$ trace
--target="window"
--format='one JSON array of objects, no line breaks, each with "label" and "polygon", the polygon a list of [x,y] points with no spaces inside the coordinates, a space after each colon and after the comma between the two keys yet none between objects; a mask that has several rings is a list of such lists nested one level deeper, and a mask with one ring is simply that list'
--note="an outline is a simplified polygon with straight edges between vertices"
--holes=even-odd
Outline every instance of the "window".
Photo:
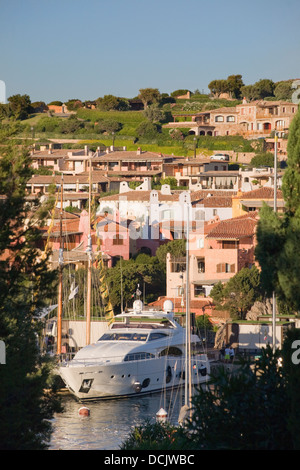
[{"label": "window", "polygon": [[199,249],[204,248],[204,240],[203,238],[199,238],[198,240],[197,238],[197,248]]},{"label": "window", "polygon": [[203,286],[201,285],[195,285],[194,288],[194,295],[197,296],[205,294],[205,290]]},{"label": "window", "polygon": [[151,341],[159,339],[163,339],[167,337],[168,337],[168,335],[164,333],[158,332],[154,333],[151,333],[149,337],[149,340],[147,341]]},{"label": "window", "polygon": [[143,333],[106,333],[97,341],[146,341],[147,339],[147,334]]},{"label": "window", "polygon": [[175,273],[175,272],[179,273],[180,272],[185,272],[186,270],[186,261],[184,258],[181,262],[181,260],[176,261],[172,261],[171,264],[171,272]]},{"label": "window", "polygon": [[233,116],[227,116],[227,120],[226,118],[227,122],[235,122],[235,117]]},{"label": "window", "polygon": [[196,210],[195,215],[195,220],[205,220],[205,211],[203,210]]},{"label": "window", "polygon": [[235,240],[231,241],[232,240],[223,240],[222,243],[222,249],[238,249],[239,245],[239,242]]},{"label": "window", "polygon": [[155,358],[155,355],[147,352],[139,352],[135,353],[127,354],[124,358],[124,360],[125,362],[130,361],[142,360]]},{"label": "window", "polygon": [[215,122],[224,122],[224,117],[220,115],[216,116],[215,117]]},{"label": "window", "polygon": [[182,353],[181,349],[180,349],[176,347],[172,347],[172,346],[170,347],[165,349],[160,352],[159,355],[160,357],[165,356],[182,356],[183,353]]},{"label": "window", "polygon": [[113,241],[113,245],[123,245],[123,239],[118,233],[115,237],[114,235]]},{"label": "window", "polygon": [[205,271],[205,264],[204,259],[198,259],[197,261],[198,269],[198,273],[204,273]]},{"label": "window", "polygon": [[217,268],[216,271],[218,273],[225,273],[223,272],[230,273],[234,273],[235,271],[235,264],[224,263],[220,263],[215,267]]}]

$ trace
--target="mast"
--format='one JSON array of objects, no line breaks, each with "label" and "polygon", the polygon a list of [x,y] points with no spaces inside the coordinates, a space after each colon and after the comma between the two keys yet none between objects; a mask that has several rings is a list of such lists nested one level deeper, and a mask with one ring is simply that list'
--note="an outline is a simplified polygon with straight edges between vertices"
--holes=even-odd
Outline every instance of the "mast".
[{"label": "mast", "polygon": [[[275,132],[275,138],[274,159],[274,200],[273,205],[274,203],[274,207],[273,209],[276,214],[277,210],[277,145],[278,137],[276,131]],[[272,340],[273,352],[275,352],[276,348],[276,296],[275,291],[273,291],[272,308]]]},{"label": "mast", "polygon": [[89,160],[89,201],[88,224],[88,245],[87,249],[88,261],[87,286],[87,301],[86,324],[86,345],[90,344],[90,337],[91,315],[91,301],[92,267],[92,251],[91,228],[91,196],[92,182],[91,161],[91,157]]},{"label": "mast", "polygon": [[61,176],[61,190],[60,213],[60,240],[59,257],[58,261],[59,267],[59,274],[58,297],[58,303],[57,326],[57,354],[61,354],[62,338],[62,309],[63,305],[62,294],[62,289],[63,267],[63,244],[62,227],[63,205],[63,173]]},{"label": "mast", "polygon": [[[185,289],[186,305],[186,315],[185,338],[185,400],[184,404],[181,408],[178,420],[180,424],[184,425],[188,417],[191,418],[192,416],[192,410],[191,406],[192,402],[192,385],[191,362],[191,332],[190,309],[190,299],[189,276],[189,221],[190,201],[190,197],[189,193],[185,193],[182,199],[182,215],[185,209],[187,216],[186,245],[186,285]],[[182,299],[182,306],[183,304],[183,297]]]},{"label": "mast", "polygon": [[190,408],[192,399],[192,388],[191,365],[191,329],[190,306],[190,299],[189,276],[189,205],[187,202],[187,220],[186,243],[186,367],[185,390],[185,405]]}]

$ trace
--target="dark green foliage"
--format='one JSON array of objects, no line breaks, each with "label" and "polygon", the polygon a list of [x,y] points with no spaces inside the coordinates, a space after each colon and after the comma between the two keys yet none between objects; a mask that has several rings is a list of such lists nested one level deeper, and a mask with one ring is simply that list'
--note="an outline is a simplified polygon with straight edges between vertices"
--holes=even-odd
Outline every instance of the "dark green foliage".
[{"label": "dark green foliage", "polygon": [[290,214],[295,214],[300,212],[300,107],[290,126],[287,151],[288,151],[287,169],[285,170],[282,187],[283,195],[286,202],[286,206]]},{"label": "dark green foliage", "polygon": [[1,202],[0,221],[0,253],[1,257],[0,268],[0,339],[6,343],[6,364],[0,366],[0,448],[5,449],[45,449],[51,433],[50,421],[54,412],[60,408],[49,381],[50,365],[46,359],[40,357],[38,347],[38,336],[41,326],[36,317],[37,311],[44,306],[44,301],[49,292],[49,286],[53,284],[55,273],[48,271],[47,257],[41,258],[37,247],[41,236],[37,226],[40,221],[40,214],[48,211],[40,212],[37,207],[33,208],[33,217],[25,203],[25,194],[26,182],[31,175],[29,154],[26,150],[11,146],[2,147],[2,157],[0,161],[0,194],[7,197]]},{"label": "dark green foliage", "polygon": [[250,163],[251,165],[252,166],[256,168],[262,166],[274,167],[274,157],[273,153],[269,152],[264,152],[266,153],[260,153],[256,155],[252,158]]},{"label": "dark green foliage", "polygon": [[[121,450],[179,450],[179,432],[175,427],[165,423],[157,422],[153,424],[148,420],[145,424],[135,428],[130,434],[126,441],[121,445]],[[180,449],[186,449],[184,440]]]},{"label": "dark green foliage", "polygon": [[260,212],[260,217],[257,228],[257,245],[255,251],[256,258],[259,262],[261,269],[261,281],[262,287],[268,296],[271,296],[274,289],[276,289],[278,294],[280,287],[278,283],[278,278],[277,274],[278,270],[278,262],[282,247],[285,241],[285,228],[283,219],[276,214],[271,207],[264,204]]},{"label": "dark green foliage", "polygon": [[286,378],[278,364],[280,352],[273,353],[269,346],[262,351],[262,357],[250,367],[250,363],[245,362],[240,367],[239,372],[232,374],[230,370],[225,367],[217,371],[211,378],[212,385],[209,390],[200,389],[193,402],[194,408],[193,418],[188,426],[187,438],[199,449],[208,450],[216,449],[237,450],[266,450],[293,449],[293,437],[288,430],[289,402],[287,394],[287,387]]},{"label": "dark green foliage", "polygon": [[262,79],[252,85],[242,86],[241,88],[241,92],[244,97],[251,101],[255,100],[264,99],[267,97],[273,97],[274,93],[275,85],[273,81],[269,79]]},{"label": "dark green foliage", "polygon": [[127,261],[123,260],[114,267],[107,270],[107,277],[106,277],[109,288],[110,298],[115,311],[120,309],[121,305],[121,275],[122,277],[122,290],[124,306],[131,307],[133,302],[136,298],[135,294],[139,283],[139,288],[142,293],[141,298],[143,298],[143,292],[145,287],[145,297],[146,303],[156,300],[160,295],[164,295],[165,291],[165,276],[156,257],[153,257],[143,253],[137,256],[136,259],[131,259]]},{"label": "dark green foliage", "polygon": [[223,93],[227,93],[233,98],[239,98],[241,95],[241,89],[244,85],[242,79],[242,75],[231,75],[226,79],[214,80],[209,83],[208,87],[213,95],[218,96]]},{"label": "dark green foliage", "polygon": [[22,120],[27,118],[28,116],[32,111],[31,101],[29,96],[27,94],[23,95],[18,94],[12,96],[8,98],[8,105],[15,119]]},{"label": "dark green foliage", "polygon": [[255,253],[258,261],[261,267],[261,278],[263,286],[269,296],[274,289],[279,298],[287,304],[289,308],[299,311],[300,307],[299,279],[300,251],[299,243],[300,235],[300,112],[299,110],[291,125],[288,143],[288,158],[287,162],[288,166],[283,177],[282,189],[285,202],[286,212],[283,214],[274,214],[271,208],[264,206],[260,212],[260,218],[257,230],[257,245]]},{"label": "dark green foliage", "polygon": [[188,420],[185,427],[177,427],[171,426],[167,423],[147,423],[143,426],[134,429],[129,437],[122,446],[123,450],[161,449],[184,450],[300,450],[300,406],[298,397],[300,381],[299,365],[292,364],[291,355],[291,345],[295,339],[299,340],[300,336],[299,330],[289,330],[282,352],[277,349],[274,353],[269,345],[262,352],[261,358],[253,363],[246,361],[241,361],[237,370],[233,373],[230,367],[221,366],[211,374],[209,386],[199,388],[194,395],[192,407],[192,416]]},{"label": "dark green foliage", "polygon": [[149,121],[145,121],[140,124],[136,130],[137,136],[140,137],[150,139],[154,139],[158,137],[159,128],[156,124]]},{"label": "dark green foliage", "polygon": [[111,119],[102,119],[104,120],[99,120],[99,121],[95,126],[95,130],[100,132],[101,133],[105,132],[105,131],[110,133],[113,132],[117,132],[122,128],[122,124],[115,120]]},{"label": "dark green foliage", "polygon": [[256,300],[260,300],[262,295],[260,281],[260,272],[254,265],[251,269],[247,268],[242,269],[226,283],[224,285],[220,282],[214,286],[210,294],[217,306],[229,311],[232,319],[239,319],[244,320],[247,312],[248,312]]},{"label": "dark green foliage", "polygon": [[179,240],[174,240],[160,246],[156,251],[156,256],[163,270],[166,271],[166,257],[169,252],[173,257],[178,258],[185,256],[186,252],[186,243],[184,239],[177,239]]}]

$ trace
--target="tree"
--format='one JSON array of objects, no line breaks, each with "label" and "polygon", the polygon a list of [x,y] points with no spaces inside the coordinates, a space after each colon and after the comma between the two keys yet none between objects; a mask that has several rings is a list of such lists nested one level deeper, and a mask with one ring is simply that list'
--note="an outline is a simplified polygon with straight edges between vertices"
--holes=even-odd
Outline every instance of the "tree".
[{"label": "tree", "polygon": [[229,85],[227,81],[228,80],[221,79],[223,80],[215,80],[211,81],[208,85],[208,87],[211,92],[215,97],[219,97],[221,95],[220,94],[229,92]]},{"label": "tree", "polygon": [[122,124],[115,120],[111,119],[104,119],[97,122],[99,123],[95,125],[95,129],[99,131],[100,132],[109,132],[107,133],[117,132],[122,128]]},{"label": "tree", "polygon": [[168,253],[175,257],[181,257],[185,256],[186,252],[186,243],[184,239],[177,239],[179,240],[174,240],[160,246],[156,251],[156,256],[163,270],[166,271],[166,258]]},{"label": "tree", "polygon": [[299,212],[300,208],[300,107],[290,126],[287,149],[288,156],[287,163],[287,168],[284,174],[282,188],[284,198],[286,202],[286,207],[290,215],[292,216]]},{"label": "tree", "polygon": [[187,89],[180,89],[173,91],[170,95],[171,97],[176,98],[178,96],[186,95],[186,94],[191,91]]},{"label": "tree", "polygon": [[[152,257],[148,255],[142,254],[140,260],[138,256],[135,261],[133,258],[127,261],[123,260],[117,263],[116,266],[107,270],[107,277],[106,277],[109,288],[110,297],[113,307],[117,310],[119,310],[121,306],[121,295],[123,296],[124,306],[130,306],[135,299],[135,293],[139,284],[142,293],[145,284],[146,301],[148,302],[156,300],[158,296],[164,294],[165,286],[165,278],[160,265],[156,257]],[[121,281],[122,283],[122,293],[120,289]]]},{"label": "tree", "polygon": [[81,100],[77,99],[70,99],[65,103],[67,107],[68,110],[71,111],[76,110],[84,106]]},{"label": "tree", "polygon": [[171,189],[177,189],[178,185],[177,179],[174,177],[167,177],[160,180],[160,184],[163,185],[165,184],[170,186]]},{"label": "tree", "polygon": [[166,113],[156,105],[155,105],[147,107],[144,111],[144,114],[147,119],[152,122],[160,122],[165,120]]},{"label": "tree", "polygon": [[30,97],[27,94],[23,95],[18,94],[12,96],[8,98],[9,106],[16,120],[21,120],[25,119],[29,116],[27,115],[32,112],[32,109]]},{"label": "tree", "polygon": [[274,93],[274,95],[277,100],[281,100],[290,101],[292,96],[293,90],[291,86],[293,82],[293,80],[288,80],[286,81],[282,81],[275,84]]},{"label": "tree", "polygon": [[274,167],[274,157],[273,153],[269,152],[262,152],[264,153],[259,153],[252,158],[250,164],[255,168],[262,166]]},{"label": "tree", "polygon": [[96,107],[103,111],[116,111],[114,110],[124,111],[129,109],[129,105],[128,101],[121,98],[119,98],[113,95],[105,95],[102,99],[101,97],[96,100]]},{"label": "tree", "polygon": [[[248,362],[242,363],[238,371],[234,374],[225,367],[211,374],[211,387],[199,389],[193,400],[193,415],[187,426],[185,434],[187,439],[186,448],[209,450],[296,450],[295,440],[289,428],[290,408],[291,401],[288,396],[287,389],[288,378],[284,373],[282,367],[278,366],[280,351],[273,352],[269,345],[262,352],[262,357],[252,365]],[[296,406],[299,412],[299,401]]]},{"label": "tree", "polygon": [[1,228],[0,237],[0,336],[6,347],[6,364],[0,366],[0,445],[1,449],[22,450],[37,450],[46,448],[52,432],[51,421],[54,412],[60,410],[50,380],[51,366],[47,358],[40,356],[37,341],[40,328],[37,313],[44,305],[45,299],[50,294],[49,290],[55,279],[56,272],[48,270],[48,256],[42,256],[37,248],[41,235],[37,224],[42,223],[41,214],[38,206],[33,207],[33,217],[25,203],[26,183],[31,175],[29,152],[16,146],[9,145],[1,148],[0,171],[0,194],[5,196],[1,206],[0,219]]},{"label": "tree", "polygon": [[273,81],[269,79],[261,79],[254,84],[252,85],[242,86],[241,89],[241,94],[249,100],[251,101],[256,100],[263,99],[267,97],[271,97],[274,96],[274,91],[275,85]]},{"label": "tree", "polygon": [[263,99],[266,97],[274,96],[274,89],[275,85],[273,81],[269,79],[262,79],[257,82],[254,84],[257,93],[258,99]]},{"label": "tree", "polygon": [[210,294],[216,304],[222,306],[222,308],[230,312],[232,319],[239,319],[244,320],[248,311],[249,311],[255,301],[260,300],[261,296],[260,277],[260,272],[254,265],[251,269],[247,268],[243,268],[224,285],[217,283],[213,288]]},{"label": "tree", "polygon": [[220,367],[211,372],[209,384],[205,387],[199,387],[193,397],[192,402],[192,416],[187,421],[184,427],[180,426],[171,426],[167,423],[147,423],[134,429],[122,446],[123,450],[161,449],[174,450],[300,450],[300,408],[299,397],[300,375],[299,365],[293,362],[291,352],[294,341],[299,341],[300,335],[300,329],[288,330],[282,351],[278,349],[273,352],[270,346],[263,348],[261,357],[253,363],[241,360],[238,368],[234,373],[226,367]]},{"label": "tree", "polygon": [[84,127],[84,124],[80,121],[73,115],[71,115],[68,119],[61,122],[60,125],[60,131],[64,134],[74,133],[76,132],[80,129]]},{"label": "tree", "polygon": [[161,97],[159,90],[156,88],[146,88],[144,89],[140,89],[139,92],[138,98],[143,102],[144,108],[145,109],[151,104],[155,104],[159,102]]},{"label": "tree", "polygon": [[136,130],[136,133],[139,138],[153,139],[157,138],[159,129],[157,125],[149,121],[144,121],[139,124],[139,125]]},{"label": "tree", "polygon": [[241,87],[241,92],[242,96],[246,98],[247,100],[252,101],[258,99],[257,94],[257,90],[256,90],[254,85],[247,85]]},{"label": "tree", "polygon": [[104,97],[102,98],[98,98],[96,101],[97,108],[102,109],[100,110],[106,111],[117,110],[119,102],[118,103],[118,98],[112,95],[104,95]]},{"label": "tree", "polygon": [[228,86],[228,90],[231,95],[232,98],[236,98],[237,99],[241,97],[241,89],[244,84],[242,79],[242,75],[229,75],[227,79]]},{"label": "tree", "polygon": [[282,189],[286,210],[284,214],[274,213],[271,208],[265,206],[260,212],[260,218],[257,229],[257,245],[255,253],[261,269],[261,278],[264,288],[270,296],[274,290],[278,297],[287,304],[289,308],[300,311],[300,301],[299,280],[300,272],[299,268],[300,264],[300,249],[298,240],[300,236],[300,113],[299,109],[291,124],[288,143],[288,150],[287,169],[284,174],[283,178]]}]

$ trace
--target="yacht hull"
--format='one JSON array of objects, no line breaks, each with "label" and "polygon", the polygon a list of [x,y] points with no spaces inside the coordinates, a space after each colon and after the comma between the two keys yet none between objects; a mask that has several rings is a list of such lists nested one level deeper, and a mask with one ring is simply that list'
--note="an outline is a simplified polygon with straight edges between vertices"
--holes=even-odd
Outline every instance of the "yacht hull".
[{"label": "yacht hull", "polygon": [[[149,394],[163,390],[184,385],[185,383],[185,368],[186,366],[184,357],[161,357],[142,360],[116,363],[96,361],[92,363],[84,362],[71,362],[61,366],[59,372],[66,386],[75,397],[81,401],[104,399],[110,399]],[[209,363],[206,355],[192,356],[191,367],[191,381],[193,385],[204,383],[208,380],[210,370]]]}]

